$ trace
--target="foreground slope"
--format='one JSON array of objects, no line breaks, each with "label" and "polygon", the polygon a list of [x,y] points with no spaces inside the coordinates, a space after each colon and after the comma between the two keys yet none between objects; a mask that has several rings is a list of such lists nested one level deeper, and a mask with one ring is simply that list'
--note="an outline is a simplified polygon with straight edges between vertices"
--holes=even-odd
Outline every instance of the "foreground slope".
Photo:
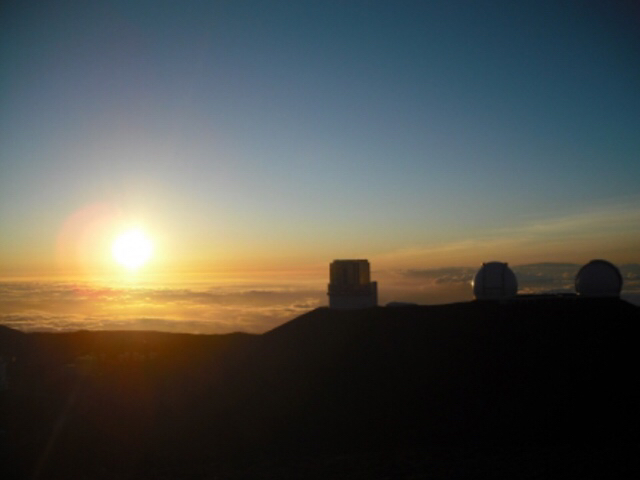
[{"label": "foreground slope", "polygon": [[[258,462],[259,470],[247,470],[246,479],[275,470],[287,477],[287,467],[303,458],[351,458],[340,469],[367,471],[361,464],[381,462],[380,452],[430,452],[493,445],[498,448],[516,445],[603,445],[616,446],[615,452],[632,451],[639,438],[637,355],[640,309],[622,301],[555,298],[506,303],[474,302],[439,306],[380,308],[352,311],[314,310],[262,335],[181,335],[146,332],[81,332],[70,334],[19,334],[21,351],[8,352],[16,358],[9,366],[11,386],[5,397],[7,445],[13,473],[19,477],[91,476],[136,478],[150,475],[183,478],[237,477],[247,464]],[[619,468],[636,469],[631,453],[615,460]],[[418,475],[433,467],[417,461],[407,474]],[[6,350],[16,343],[1,331],[0,346]],[[277,469],[263,460],[280,458]]]},{"label": "foreground slope", "polygon": [[638,309],[620,301],[557,300],[506,304],[472,303],[426,307],[380,308],[346,313],[317,309],[262,336],[262,342],[244,371],[250,404],[247,425],[263,425],[267,436],[279,432],[286,443],[296,437],[296,444],[384,445],[401,442],[452,442],[477,439],[499,441],[507,437],[513,439],[600,438],[604,435],[626,435],[636,431],[637,375]]}]

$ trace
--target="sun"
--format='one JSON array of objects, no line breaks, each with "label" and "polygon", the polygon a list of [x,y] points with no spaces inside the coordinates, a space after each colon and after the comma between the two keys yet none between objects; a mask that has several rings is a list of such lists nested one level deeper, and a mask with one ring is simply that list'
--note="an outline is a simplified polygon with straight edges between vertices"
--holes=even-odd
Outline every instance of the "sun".
[{"label": "sun", "polygon": [[145,233],[139,229],[131,229],[117,236],[112,246],[112,254],[117,263],[130,270],[136,270],[149,261],[153,253],[153,243]]}]

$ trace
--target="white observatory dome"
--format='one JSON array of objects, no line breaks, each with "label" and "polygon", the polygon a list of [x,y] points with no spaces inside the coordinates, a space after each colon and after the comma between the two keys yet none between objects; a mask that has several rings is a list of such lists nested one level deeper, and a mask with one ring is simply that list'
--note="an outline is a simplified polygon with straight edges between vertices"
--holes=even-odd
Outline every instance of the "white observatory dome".
[{"label": "white observatory dome", "polygon": [[599,259],[595,259],[583,266],[578,272],[575,279],[575,285],[576,291],[580,296],[601,297],[619,297],[622,288],[623,278],[617,267],[608,261]]},{"label": "white observatory dome", "polygon": [[478,300],[496,300],[503,299],[515,296],[518,288],[516,276],[506,263],[491,261],[493,262],[484,263],[476,275],[472,283],[474,296]]}]

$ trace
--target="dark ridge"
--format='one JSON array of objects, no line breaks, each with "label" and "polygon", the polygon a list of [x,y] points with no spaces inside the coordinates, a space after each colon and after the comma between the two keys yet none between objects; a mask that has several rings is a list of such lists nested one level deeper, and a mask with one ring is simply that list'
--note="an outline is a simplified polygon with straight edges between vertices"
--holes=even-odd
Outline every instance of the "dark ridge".
[{"label": "dark ridge", "polygon": [[26,337],[24,333],[18,330],[2,325],[0,325],[0,340],[3,346],[6,344],[7,345],[14,341],[21,341],[21,337],[22,338]]},{"label": "dark ridge", "polygon": [[6,361],[10,361],[12,358],[21,353],[27,341],[27,335],[17,330],[1,325],[0,326],[0,358],[2,358]]},{"label": "dark ridge", "polygon": [[149,332],[80,332],[61,334],[21,334],[6,328],[0,329],[0,355],[13,360],[8,364],[9,390],[2,393],[7,478],[185,478],[432,478],[519,477],[537,467],[540,479],[563,475],[633,477],[640,473],[638,462],[640,379],[637,375],[640,309],[622,300],[529,297],[511,302],[473,302],[434,306],[410,306],[341,311],[318,308],[262,335],[196,335]]}]

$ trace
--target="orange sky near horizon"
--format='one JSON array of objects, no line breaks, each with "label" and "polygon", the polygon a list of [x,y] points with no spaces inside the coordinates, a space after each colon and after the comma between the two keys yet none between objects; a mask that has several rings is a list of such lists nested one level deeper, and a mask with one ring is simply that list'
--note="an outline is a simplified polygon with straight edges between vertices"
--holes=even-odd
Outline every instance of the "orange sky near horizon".
[{"label": "orange sky near horizon", "polygon": [[[640,263],[640,120],[638,15],[630,2],[562,2],[543,0],[496,3],[456,2],[355,2],[197,2],[185,9],[179,2],[114,1],[106,2],[10,2],[0,15],[2,78],[0,93],[0,277],[107,279],[111,282],[186,281],[194,277],[224,281],[292,278],[324,285],[329,263],[334,259],[367,258],[374,272],[473,266],[496,259],[513,265],[542,262],[584,263],[598,257],[619,264]],[[153,243],[153,256],[134,273],[113,260],[114,239],[133,228],[144,230]]]},{"label": "orange sky near horizon", "polygon": [[[525,224],[518,227],[475,231],[476,237],[454,238],[448,242],[411,244],[400,231],[395,239],[387,233],[384,246],[373,237],[370,242],[364,237],[361,245],[347,239],[342,246],[329,239],[326,244],[321,236],[313,244],[306,243],[293,231],[282,231],[278,239],[266,239],[259,235],[239,241],[225,238],[222,232],[217,239],[213,232],[198,238],[193,232],[183,232],[170,229],[168,225],[147,220],[148,217],[128,215],[103,203],[99,203],[78,209],[49,231],[41,231],[38,237],[30,242],[7,246],[5,238],[0,259],[1,276],[62,277],[80,279],[110,278],[125,281],[134,279],[208,277],[221,281],[226,278],[249,278],[295,276],[323,279],[328,265],[334,258],[369,258],[373,270],[386,270],[475,266],[490,260],[505,261],[512,265],[542,262],[584,263],[593,258],[605,258],[617,264],[640,263],[640,255],[637,248],[640,235],[640,213],[632,208],[608,209]],[[113,259],[111,248],[117,236],[133,226],[142,228],[153,241],[153,257],[136,272],[127,271]]]}]

